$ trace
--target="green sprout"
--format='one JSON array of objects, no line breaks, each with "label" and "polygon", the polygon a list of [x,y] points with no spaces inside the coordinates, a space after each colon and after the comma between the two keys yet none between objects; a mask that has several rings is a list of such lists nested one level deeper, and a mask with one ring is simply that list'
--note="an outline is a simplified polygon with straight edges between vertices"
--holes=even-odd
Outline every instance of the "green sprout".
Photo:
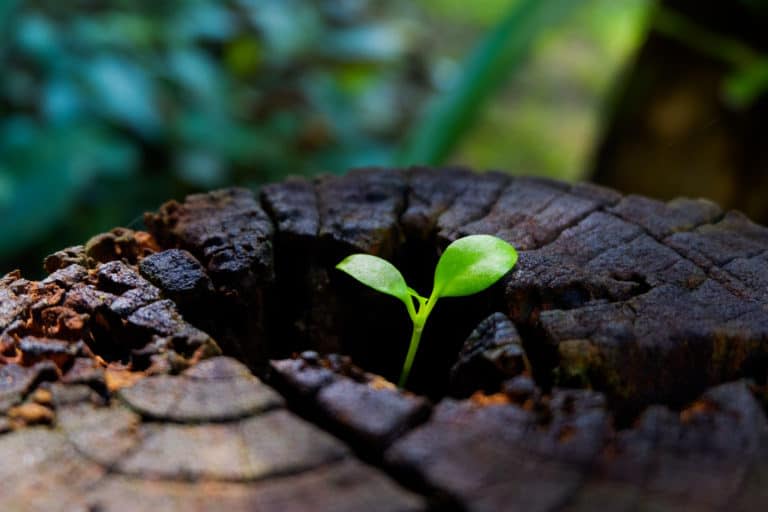
[{"label": "green sprout", "polygon": [[404,303],[413,324],[413,330],[408,350],[398,384],[401,388],[405,386],[417,351],[425,324],[438,299],[442,297],[455,297],[471,295],[484,290],[494,284],[514,266],[518,258],[517,252],[513,246],[498,237],[487,235],[472,235],[455,240],[449,245],[439,259],[434,276],[433,288],[429,298],[423,297],[408,285],[399,270],[386,260],[367,254],[354,254],[347,257],[335,267],[345,272],[362,283],[380,292],[396,297]]}]

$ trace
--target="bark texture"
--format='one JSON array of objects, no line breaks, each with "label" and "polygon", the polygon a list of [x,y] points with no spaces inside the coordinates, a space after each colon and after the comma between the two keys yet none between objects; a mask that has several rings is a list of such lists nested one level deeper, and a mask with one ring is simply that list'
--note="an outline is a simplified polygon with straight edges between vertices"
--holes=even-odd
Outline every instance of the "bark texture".
[{"label": "bark texture", "polygon": [[[667,203],[597,187],[457,169],[414,168],[407,170],[359,169],[339,178],[291,179],[264,187],[259,195],[240,189],[222,190],[170,202],[146,216],[147,233],[119,229],[53,255],[45,261],[50,277],[35,283],[13,272],[0,279],[0,488],[4,510],[326,510],[330,511],[507,510],[759,510],[768,504],[768,424],[765,411],[768,356],[768,229],[704,200],[679,199]],[[397,376],[406,349],[409,322],[401,303],[366,289],[333,268],[349,252],[366,252],[392,259],[419,291],[428,292],[436,259],[451,240],[472,233],[496,234],[521,250],[519,264],[499,283],[480,295],[441,301],[426,329],[409,390],[399,390],[389,381]]]}]

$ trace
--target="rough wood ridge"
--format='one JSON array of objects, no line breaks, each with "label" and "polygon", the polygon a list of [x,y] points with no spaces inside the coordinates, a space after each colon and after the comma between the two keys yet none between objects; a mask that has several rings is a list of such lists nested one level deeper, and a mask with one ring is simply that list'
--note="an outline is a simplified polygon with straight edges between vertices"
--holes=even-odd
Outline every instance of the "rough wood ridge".
[{"label": "rough wood ridge", "polygon": [[[32,282],[13,272],[0,279],[0,498],[3,510],[424,511],[760,510],[768,507],[768,382],[768,229],[704,200],[681,199],[666,203],[593,186],[464,170],[416,168],[405,170],[370,169],[313,179],[290,179],[264,187],[258,195],[244,189],[226,189],[170,202],[145,217],[147,232],[119,228],[46,258],[46,279]],[[332,267],[349,252],[367,252],[393,260],[417,287],[427,291],[438,254],[453,238],[476,233],[498,234],[522,251],[517,268],[482,295],[441,302],[425,333],[409,391],[398,390],[388,381],[397,376],[408,338],[408,321],[401,304],[361,287]]]}]

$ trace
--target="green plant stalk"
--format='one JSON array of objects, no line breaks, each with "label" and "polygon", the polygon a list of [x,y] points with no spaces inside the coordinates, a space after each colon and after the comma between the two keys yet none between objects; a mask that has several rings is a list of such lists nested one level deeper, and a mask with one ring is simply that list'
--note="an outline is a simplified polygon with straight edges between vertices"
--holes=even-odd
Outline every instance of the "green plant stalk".
[{"label": "green plant stalk", "polygon": [[414,310],[412,301],[408,309],[409,315],[413,323],[413,329],[406,358],[401,373],[398,383],[398,387],[404,388],[409,376],[420,342],[423,330],[427,320],[438,299],[436,290],[433,290],[431,296],[425,300],[416,294],[415,298],[419,304],[418,310]]},{"label": "green plant stalk", "polygon": [[414,323],[412,334],[407,354],[401,373],[398,383],[398,387],[404,388],[407,382],[410,372],[420,341],[423,330],[423,324]]}]

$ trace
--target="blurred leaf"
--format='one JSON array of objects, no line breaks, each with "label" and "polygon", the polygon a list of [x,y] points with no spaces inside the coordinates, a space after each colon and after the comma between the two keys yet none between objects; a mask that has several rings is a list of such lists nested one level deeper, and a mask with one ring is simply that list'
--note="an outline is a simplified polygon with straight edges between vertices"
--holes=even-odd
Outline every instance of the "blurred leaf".
[{"label": "blurred leaf", "polygon": [[227,181],[226,169],[224,164],[215,152],[207,151],[195,148],[190,148],[180,153],[177,157],[176,166],[177,174],[186,181],[196,186],[203,188],[213,188],[221,185]]},{"label": "blurred leaf", "polygon": [[402,30],[392,24],[378,24],[367,26],[359,26],[338,31],[332,34],[327,39],[322,46],[323,53],[332,59],[355,61],[381,61],[394,60],[401,57],[408,47],[405,34]]},{"label": "blurred leaf", "polygon": [[520,66],[536,38],[576,8],[580,3],[569,0],[522,0],[513,4],[503,19],[480,42],[467,59],[454,83],[436,97],[427,109],[422,119],[416,123],[406,139],[398,159],[400,164],[439,164],[445,160],[462,136],[469,128],[479,112],[487,103],[491,96]]},{"label": "blurred leaf", "polygon": [[22,150],[34,142],[39,132],[39,129],[33,118],[25,115],[14,115],[4,118],[0,124],[0,153],[7,157],[9,153]]},{"label": "blurred leaf", "polygon": [[69,25],[68,36],[69,42],[77,47],[90,47],[97,48],[103,51],[108,49],[112,50],[117,49],[133,51],[140,50],[150,50],[158,34],[158,27],[152,18],[137,13],[121,12],[107,12],[102,16],[95,16],[88,14],[74,16]]},{"label": "blurred leaf", "polygon": [[737,39],[719,34],[691,20],[687,17],[670,8],[662,6],[655,11],[653,19],[653,28],[658,32],[670,38],[678,41],[704,54],[734,66],[747,66],[760,57],[753,49]]},{"label": "blurred leaf", "polygon": [[157,109],[158,105],[154,85],[144,68],[124,58],[110,55],[105,55],[94,60],[87,71],[87,76],[101,114],[114,120],[124,122],[143,135],[149,136],[155,133],[160,127],[161,121]]},{"label": "blurred leaf", "polygon": [[20,49],[24,52],[38,59],[50,59],[55,57],[58,51],[59,43],[55,27],[49,20],[42,16],[37,14],[26,14],[22,19],[18,27],[16,27],[17,43]]},{"label": "blurred leaf", "polygon": [[82,188],[97,174],[116,176],[128,176],[135,167],[137,160],[133,147],[124,143],[112,135],[92,126],[82,125],[72,125],[60,128],[50,128],[36,124],[33,120],[19,116],[8,120],[0,126],[0,160],[5,166],[0,181],[3,190],[0,198],[0,257],[12,253],[38,237],[66,218],[67,212],[73,207]]},{"label": "blurred leaf", "polygon": [[222,96],[223,90],[222,77],[217,68],[217,64],[203,52],[189,49],[172,52],[168,60],[168,70],[169,78],[178,83],[199,100],[218,103],[227,101]]},{"label": "blurred leaf", "polygon": [[453,19],[460,19],[463,23],[476,24],[482,26],[491,25],[497,20],[503,17],[518,0],[484,0],[473,4],[471,9],[467,8],[466,0],[421,0],[425,7],[430,12],[445,17]]},{"label": "blurred leaf", "polygon": [[189,0],[177,14],[173,28],[174,35],[181,39],[205,39],[215,41],[225,41],[234,35],[236,22],[231,12],[225,7],[216,3],[197,0]]},{"label": "blurred leaf", "polygon": [[733,74],[727,78],[723,86],[723,93],[727,102],[737,108],[746,108],[768,88],[768,58],[736,38],[723,35],[699,24],[670,8],[662,7],[656,10],[653,22],[655,30],[703,54],[735,68]]},{"label": "blurred leaf", "polygon": [[[55,173],[50,171],[54,163],[49,161],[46,165],[30,169],[22,179],[14,183],[12,196],[0,208],[0,233],[9,234],[13,232],[13,236],[4,236],[0,241],[0,256],[11,254],[49,230],[51,224],[55,224],[75,201],[77,189],[65,173]],[[54,195],[47,191],[57,191]]]},{"label": "blurred leaf", "polygon": [[247,76],[257,71],[263,59],[263,50],[262,46],[258,40],[252,37],[242,37],[229,44],[226,50],[225,58],[227,66],[232,71],[238,76]]},{"label": "blurred leaf", "polygon": [[247,161],[252,156],[258,153],[260,147],[273,146],[274,151],[281,151],[283,146],[279,137],[280,127],[273,124],[269,126],[272,138],[261,136],[252,130],[256,129],[240,123],[223,113],[210,110],[184,112],[178,119],[177,135],[185,144],[183,151],[187,152],[187,147],[194,147],[226,156],[230,162]]},{"label": "blurred leaf", "polygon": [[82,99],[80,95],[80,91],[74,82],[68,77],[58,77],[51,80],[45,87],[43,92],[42,111],[46,119],[55,124],[74,121],[77,117],[83,113],[84,107]]},{"label": "blurred leaf", "polygon": [[0,205],[0,233],[14,235],[0,237],[0,256],[10,253],[46,232],[52,224],[56,223],[74,203],[79,188],[93,170],[88,161],[88,155],[83,154],[79,161],[63,158],[70,146],[79,147],[78,140],[83,141],[84,133],[74,130],[47,132],[30,125],[23,128],[17,123],[14,128],[17,136],[20,132],[25,133],[25,140],[18,139],[15,143],[5,147],[0,156],[10,169],[24,169],[24,174],[6,175],[4,179],[6,185],[12,191]]},{"label": "blurred leaf", "polygon": [[279,178],[286,173],[308,174],[326,168],[340,173],[345,167],[389,160],[395,141],[425,96],[428,77],[413,31],[422,29],[413,20],[410,0],[394,0],[385,3],[355,0],[135,0],[41,1],[0,0],[0,65],[4,71],[0,86],[0,206],[7,215],[0,223],[0,255],[20,254],[17,264],[37,266],[37,257],[25,251],[59,248],[51,242],[76,243],[126,217],[134,218],[139,200],[148,208],[169,197],[225,184],[251,184]]},{"label": "blurred leaf", "polygon": [[768,92],[768,58],[764,58],[755,62],[755,63],[737,71],[728,77],[724,85],[726,100],[732,105],[738,108],[746,108],[756,101],[759,97]]},{"label": "blurred leaf", "polygon": [[322,33],[322,22],[316,11],[307,3],[295,0],[261,0],[252,4],[253,8],[250,12],[251,18],[256,27],[262,32],[268,50],[266,54],[271,61],[289,61],[297,57],[303,52],[312,49]]}]

